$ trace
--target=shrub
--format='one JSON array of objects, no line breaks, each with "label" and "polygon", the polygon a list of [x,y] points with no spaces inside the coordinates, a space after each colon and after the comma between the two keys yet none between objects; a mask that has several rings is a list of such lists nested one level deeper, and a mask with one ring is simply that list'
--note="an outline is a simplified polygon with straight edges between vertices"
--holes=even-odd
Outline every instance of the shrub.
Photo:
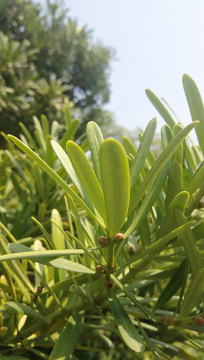
[{"label": "shrub", "polygon": [[[58,209],[50,207],[51,229],[47,230],[39,219],[33,219],[42,233],[33,233],[30,238],[14,236],[7,226],[3,225],[0,237],[0,263],[2,295],[1,300],[1,338],[0,351],[3,356],[22,356],[26,358],[69,359],[95,359],[132,359],[197,358],[202,355],[203,293],[204,274],[202,256],[204,222],[202,209],[203,185],[203,144],[190,146],[188,134],[195,126],[201,142],[203,131],[202,103],[197,87],[190,77],[184,76],[184,85],[193,119],[192,123],[183,128],[181,124],[175,124],[173,118],[161,131],[163,150],[156,161],[150,149],[156,128],[156,117],[151,120],[140,140],[138,150],[128,138],[123,137],[123,145],[116,139],[104,139],[97,123],[89,122],[86,128],[87,148],[81,147],[72,140],[60,144],[48,133],[46,126],[38,133],[42,152],[39,156],[31,144],[23,138],[19,140],[13,136],[8,136],[26,155],[25,162],[36,164],[34,169],[53,183],[54,192],[63,191],[67,219],[62,218]],[[170,113],[165,112],[155,94],[146,91],[156,107],[169,119]],[[91,156],[84,152],[88,148]],[[63,198],[60,194],[60,207]],[[37,176],[35,182],[42,178]]]}]

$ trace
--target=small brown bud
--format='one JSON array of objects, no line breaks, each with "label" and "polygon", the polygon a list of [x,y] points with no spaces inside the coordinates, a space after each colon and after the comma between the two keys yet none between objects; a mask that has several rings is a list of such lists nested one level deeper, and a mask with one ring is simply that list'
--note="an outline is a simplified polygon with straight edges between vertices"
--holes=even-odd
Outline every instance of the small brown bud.
[{"label": "small brown bud", "polygon": [[195,323],[200,326],[202,326],[204,324],[204,320],[203,317],[199,316],[195,318]]},{"label": "small brown bud", "polygon": [[164,315],[163,317],[162,315],[162,320],[165,325],[168,325],[170,323],[170,319],[168,315]]},{"label": "small brown bud", "polygon": [[109,239],[108,238],[104,236],[100,236],[98,240],[98,241],[101,246],[105,246],[104,247],[109,245]]},{"label": "small brown bud", "polygon": [[124,240],[124,235],[121,233],[119,233],[115,235],[114,239],[115,243],[118,243]]},{"label": "small brown bud", "polygon": [[127,249],[127,251],[129,255],[133,255],[135,251],[133,246],[131,245],[129,245]]},{"label": "small brown bud", "polygon": [[113,285],[113,281],[110,279],[106,279],[105,284],[105,286],[111,288]]},{"label": "small brown bud", "polygon": [[31,297],[31,301],[34,302],[36,302],[38,295],[37,294],[33,294]]},{"label": "small brown bud", "polygon": [[97,265],[96,268],[96,272],[100,274],[104,274],[105,271],[104,270],[101,266],[102,265]]},{"label": "small brown bud", "polygon": [[42,285],[38,285],[37,288],[37,294],[41,294],[43,290],[44,290]]}]

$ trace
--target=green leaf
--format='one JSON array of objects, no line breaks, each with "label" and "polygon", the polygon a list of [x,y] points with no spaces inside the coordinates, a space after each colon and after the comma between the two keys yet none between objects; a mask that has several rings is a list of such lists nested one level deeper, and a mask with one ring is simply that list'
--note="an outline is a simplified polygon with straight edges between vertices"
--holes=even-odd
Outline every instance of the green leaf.
[{"label": "green leaf", "polygon": [[109,288],[107,288],[108,295],[108,299],[111,310],[115,321],[121,336],[124,341],[129,348],[136,352],[142,352],[145,350],[145,346],[141,337],[133,324],[131,320],[113,291]]},{"label": "green leaf", "polygon": [[129,202],[130,183],[129,172],[129,167],[127,158],[124,150],[121,144],[117,140],[109,139],[104,141],[101,145],[99,153],[99,157],[103,189],[105,201],[108,229],[111,237],[118,233],[122,226],[126,218]]},{"label": "green leaf", "polygon": [[204,108],[202,99],[199,91],[196,84],[192,78],[189,75],[185,74],[183,76],[183,85],[185,93],[188,103],[191,114],[192,119],[193,121],[198,120],[199,120],[199,124],[198,125],[195,129],[199,143],[201,150],[204,156]]},{"label": "green leaf", "polygon": [[177,320],[184,318],[189,315],[191,311],[193,308],[201,298],[203,289],[204,277],[204,270],[202,267],[196,274],[193,278],[186,293],[183,301],[181,305],[180,313],[176,319]]},{"label": "green leaf", "polygon": [[86,133],[90,151],[91,151],[91,155],[94,167],[94,170],[98,180],[101,185],[101,178],[99,160],[99,150],[100,146],[104,140],[103,137],[102,133],[100,129],[96,123],[92,121],[89,121],[86,127]]},{"label": "green leaf", "polygon": [[78,119],[74,120],[73,120],[70,126],[66,131],[60,143],[60,145],[64,150],[67,141],[69,140],[73,140],[75,134],[78,129],[80,122],[80,120]]},{"label": "green leaf", "polygon": [[142,137],[141,142],[138,149],[135,157],[132,163],[130,173],[130,182],[131,190],[134,189],[134,186],[140,173],[145,161],[151,145],[153,140],[157,124],[157,119],[153,118],[149,123]]},{"label": "green leaf", "polygon": [[139,328],[142,335],[143,335],[144,339],[146,342],[149,348],[154,356],[155,359],[158,360],[163,360],[163,359],[156,348],[151,340],[146,333],[141,324],[139,320],[138,322]]},{"label": "green leaf", "polygon": [[170,127],[172,130],[175,123],[175,122],[172,117],[163,104],[159,99],[151,90],[147,89],[145,91],[149,99],[158,111],[162,117],[163,117],[166,122]]},{"label": "green leaf", "polygon": [[172,202],[176,195],[180,193],[183,189],[183,173],[182,168],[180,164],[177,160],[174,160],[171,165],[171,167],[169,173],[167,190],[166,195],[165,203],[165,207],[166,211],[168,209],[171,202]]},{"label": "green leaf", "polygon": [[56,247],[56,249],[60,250],[61,249],[65,249],[65,242],[63,234],[60,230],[61,229],[63,230],[62,220],[60,215],[58,211],[59,210],[53,209],[51,215],[51,219],[55,221],[58,226],[58,228],[53,222],[51,223],[52,233],[52,239]]},{"label": "green leaf", "polygon": [[56,258],[58,259],[51,260],[47,265],[54,267],[54,268],[66,270],[72,272],[76,272],[90,274],[95,274],[95,270],[88,268],[81,264],[61,258]]},{"label": "green leaf", "polygon": [[72,286],[71,284],[70,291],[72,292],[88,301],[92,303],[93,302],[92,299],[88,293],[81,287],[77,285],[73,284]]},{"label": "green leaf", "polygon": [[135,156],[137,151],[134,145],[127,137],[123,137],[122,140],[123,145],[128,156],[131,154],[134,156]]},{"label": "green leaf", "polygon": [[49,357],[49,360],[71,360],[73,354],[75,350],[79,335],[78,325],[73,316],[70,316],[66,325],[61,333],[59,338],[52,351]]},{"label": "green leaf", "polygon": [[4,306],[8,311],[13,312],[19,314],[27,315],[28,316],[45,322],[49,324],[51,322],[46,317],[40,314],[40,313],[29,307],[20,303],[16,302],[9,301],[4,304]]},{"label": "green leaf", "polygon": [[[7,264],[9,267],[11,271],[11,275],[13,274],[19,278],[19,279],[27,289],[29,289],[33,294],[35,291],[29,279],[23,270],[22,265],[17,261],[10,261],[9,262],[7,258]],[[2,235],[0,233],[0,253],[2,254],[1,259],[4,255],[5,256],[9,257],[10,253],[10,250],[8,246],[8,242],[6,238]],[[4,261],[6,260],[1,260]]]},{"label": "green leaf", "polygon": [[75,171],[69,158],[65,152],[62,148],[56,141],[52,140],[51,139],[51,143],[52,147],[61,163],[69,176],[73,182],[79,192],[82,196],[85,202],[89,207],[91,210],[91,205],[92,205],[87,194],[78,177]]},{"label": "green leaf", "polygon": [[85,190],[89,197],[92,203],[106,223],[106,217],[104,199],[103,193],[99,183],[93,170],[87,158],[84,153],[77,144],[71,141],[68,141],[66,148],[69,157],[80,181]]},{"label": "green leaf", "polygon": [[204,179],[204,164],[203,162],[197,171],[196,171],[187,188],[187,191],[191,194],[195,192],[197,190],[203,185]]},{"label": "green leaf", "polygon": [[[194,275],[203,267],[202,259],[197,246],[193,233],[191,229],[187,229],[181,236],[186,255],[190,264],[192,271]],[[179,226],[180,226],[187,223],[187,219],[186,218],[180,210],[176,209],[175,208],[174,213],[175,219],[178,227]]]},{"label": "green leaf", "polygon": [[147,190],[149,186],[161,170],[164,165],[168,160],[173,153],[180,144],[191,130],[199,123],[197,122],[192,122],[194,123],[188,125],[175,136],[169,144],[163,151],[160,155],[147,175],[143,182],[143,183],[140,188],[131,200],[130,206],[129,209],[129,213],[133,211],[139,201]]},{"label": "green leaf", "polygon": [[104,229],[104,225],[101,221],[90,209],[84,202],[76,193],[76,192],[72,190],[66,182],[49,166],[36,154],[28,147],[25,144],[15,137],[11,135],[8,135],[9,139],[10,139],[22,150],[33,160],[38,164],[52,179],[66,191],[69,195],[73,197],[73,198],[82,208],[86,210],[90,217],[94,219],[99,223],[102,228],[103,229]]},{"label": "green leaf", "polygon": [[124,236],[125,238],[129,236],[134,230],[136,226],[138,227],[151,209],[155,202],[158,197],[159,193],[160,193],[163,186],[169,170],[170,163],[167,162],[160,172],[157,176],[154,182],[151,186],[144,200],[143,201],[141,206],[139,210],[135,215],[129,227],[128,228],[125,232]]},{"label": "green leaf", "polygon": [[163,305],[174,295],[176,294],[179,289],[182,285],[182,283],[185,278],[186,265],[187,266],[188,266],[187,259],[185,258],[178,267],[177,269],[166,286],[165,287],[159,297],[154,307],[153,311],[155,311],[158,309],[162,309]]},{"label": "green leaf", "polygon": [[[128,287],[123,285],[112,273],[111,275],[110,275],[113,280],[118,287],[122,290],[135,306],[141,310],[145,315],[153,321],[157,321],[157,317],[147,308],[140,302],[136,299],[128,289]],[[130,284],[129,286],[131,286]]]}]

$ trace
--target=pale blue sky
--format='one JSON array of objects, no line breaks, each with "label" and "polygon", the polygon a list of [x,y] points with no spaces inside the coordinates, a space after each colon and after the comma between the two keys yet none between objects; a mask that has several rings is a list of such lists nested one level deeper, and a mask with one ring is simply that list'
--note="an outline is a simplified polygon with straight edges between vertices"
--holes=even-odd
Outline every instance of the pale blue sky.
[{"label": "pale blue sky", "polygon": [[145,88],[150,88],[159,97],[164,97],[171,105],[184,124],[188,124],[191,120],[182,85],[182,74],[187,72],[196,82],[204,98],[204,0],[173,0],[169,1],[159,0],[68,0],[65,5],[70,8],[69,17],[78,19],[79,26],[87,25],[89,29],[93,29],[94,39],[102,41],[105,46],[115,47],[118,61],[112,62],[111,87],[111,99],[106,108],[114,112],[117,123],[130,129],[138,127],[145,128],[152,117],[157,116],[158,120],[157,132],[164,122],[148,99],[145,94]]}]

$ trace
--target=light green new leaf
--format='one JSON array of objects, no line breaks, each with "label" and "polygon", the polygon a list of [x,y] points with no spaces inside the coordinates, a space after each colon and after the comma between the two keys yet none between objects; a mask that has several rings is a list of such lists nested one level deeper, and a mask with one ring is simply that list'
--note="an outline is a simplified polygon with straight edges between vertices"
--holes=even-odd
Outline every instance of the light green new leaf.
[{"label": "light green new leaf", "polygon": [[202,152],[204,155],[204,108],[202,99],[199,91],[194,81],[189,75],[185,74],[184,74],[182,79],[183,81],[183,85],[185,93],[188,103],[192,118],[193,121],[198,120],[199,120],[199,124],[195,129],[199,143]]},{"label": "light green new leaf", "polygon": [[90,151],[91,151],[91,155],[94,167],[95,173],[100,184],[101,184],[100,166],[99,163],[99,149],[102,142],[104,141],[102,133],[100,129],[96,123],[92,121],[89,121],[86,127],[86,133]]},{"label": "light green new leaf", "polygon": [[177,318],[177,320],[184,318],[190,314],[190,312],[197,303],[201,298],[203,290],[204,276],[204,270],[202,267],[196,274],[193,278],[186,293],[180,309],[179,315]]},{"label": "light green new leaf", "polygon": [[157,124],[157,119],[153,118],[149,123],[142,137],[141,142],[138,149],[135,157],[132,163],[130,173],[130,181],[131,191],[135,184],[140,173],[145,161],[151,145],[152,143],[156,128]]},{"label": "light green new leaf", "polygon": [[63,234],[60,230],[61,229],[63,230],[62,220],[60,215],[58,211],[59,210],[53,209],[51,215],[51,219],[55,221],[58,226],[58,228],[53,222],[51,223],[52,235],[52,239],[56,247],[56,249],[60,250],[61,249],[65,249],[65,242]]},{"label": "light green new leaf", "polygon": [[58,259],[51,260],[48,265],[56,268],[66,270],[72,272],[84,273],[89,274],[95,274],[95,270],[85,267],[85,266],[75,262],[66,259],[60,258],[56,258]]},{"label": "light green new leaf", "polygon": [[107,221],[108,225],[108,230],[112,238],[117,232],[119,232],[126,218],[129,202],[130,185],[129,168],[128,161],[124,150],[121,144],[117,140],[113,139],[108,139],[103,142],[100,147],[99,156],[101,175],[102,182],[105,201]]},{"label": "light green new leaf", "polygon": [[49,357],[49,360],[70,360],[73,358],[72,356],[75,350],[79,335],[78,325],[73,316],[70,316],[67,323],[65,327],[61,333],[59,338],[52,351]]},{"label": "light green new leaf", "polygon": [[142,352],[145,350],[145,346],[143,342],[141,337],[133,324],[131,320],[118,299],[113,291],[109,288],[107,289],[108,295],[108,299],[112,314],[116,323],[121,336],[124,341],[129,348],[136,352]]},{"label": "light green new leaf", "polygon": [[85,202],[92,211],[93,209],[93,207],[89,198],[77,175],[67,154],[57,142],[53,140],[51,140],[51,145],[58,158],[69,176],[73,182],[77,189],[81,195]]},{"label": "light green new leaf", "polygon": [[142,184],[140,188],[131,200],[130,206],[129,209],[129,213],[131,213],[134,209],[138,203],[139,201],[147,190],[149,186],[161,170],[164,165],[176,149],[188,134],[199,122],[198,121],[194,121],[194,122],[188,125],[177,134],[163,151],[160,155],[147,175]]},{"label": "light green new leaf", "polygon": [[147,89],[145,91],[149,99],[161,115],[169,126],[172,130],[175,123],[175,122],[172,117],[163,104],[159,99],[151,90]]},{"label": "light green new leaf", "polygon": [[40,314],[40,313],[29,307],[20,303],[9,301],[4,304],[4,306],[8,311],[13,312],[19,314],[27,315],[28,316],[45,322],[49,324],[51,322],[46,317]]},{"label": "light green new leaf", "polygon": [[134,156],[135,156],[137,151],[134,145],[127,137],[123,137],[122,140],[123,145],[128,156],[131,154]]},{"label": "light green new leaf", "polygon": [[66,146],[67,153],[70,159],[79,179],[87,194],[92,203],[106,223],[106,218],[104,198],[102,190],[95,174],[92,168],[90,163],[84,153],[78,145],[69,140]]}]

